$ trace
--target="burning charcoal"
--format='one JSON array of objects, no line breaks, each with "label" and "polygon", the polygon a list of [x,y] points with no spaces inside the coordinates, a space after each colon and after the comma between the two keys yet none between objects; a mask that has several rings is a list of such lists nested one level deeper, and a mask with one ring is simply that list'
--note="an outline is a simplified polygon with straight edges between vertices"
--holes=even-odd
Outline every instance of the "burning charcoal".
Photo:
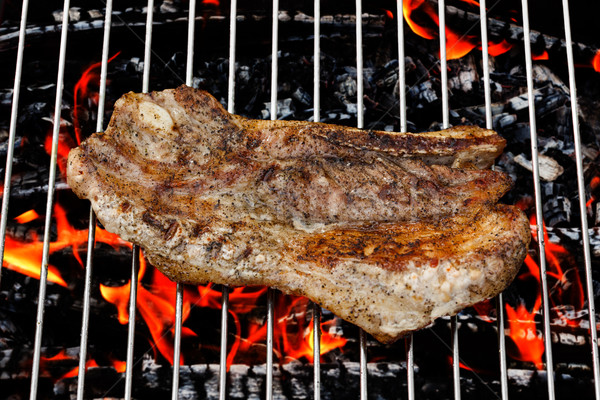
[{"label": "burning charcoal", "polygon": [[571,203],[569,199],[560,195],[555,197],[551,198],[544,203],[543,209],[545,220],[546,225],[554,227],[571,221]]},{"label": "burning charcoal", "polygon": [[514,114],[504,113],[500,113],[502,114],[494,115],[493,118],[493,128],[496,130],[503,129],[510,126],[516,122],[518,117]]},{"label": "burning charcoal", "polygon": [[567,96],[560,93],[556,92],[554,93],[545,95],[541,98],[539,104],[536,96],[536,114],[540,115],[544,115],[554,111],[561,106],[567,101]]},{"label": "burning charcoal", "polygon": [[[541,179],[549,182],[553,181],[559,177],[564,171],[564,169],[557,161],[550,157],[540,154],[538,155],[539,165],[539,173]],[[526,158],[524,154],[518,154],[514,159],[515,162],[531,172],[532,170],[532,165],[531,161]]]},{"label": "burning charcoal", "polygon": [[477,68],[475,64],[474,57],[471,55],[455,60],[451,60],[450,67],[454,75],[448,80],[449,89],[459,90],[465,93],[469,93],[473,92],[473,84],[479,82],[479,77],[477,72]]},{"label": "burning charcoal", "polygon": [[[285,119],[293,115],[295,111],[295,107],[294,106],[291,98],[285,98],[287,99],[277,100],[277,119]],[[271,102],[266,102],[262,111],[261,111],[263,119],[267,119],[271,118],[270,109],[271,111]]]},{"label": "burning charcoal", "polygon": [[164,0],[160,6],[160,12],[163,13],[175,13],[180,11],[179,8],[175,5],[173,0]]},{"label": "burning charcoal", "polygon": [[305,90],[301,87],[298,87],[294,93],[292,95],[293,98],[299,102],[307,106],[311,106],[313,102],[311,95]]},{"label": "burning charcoal", "polygon": [[[528,98],[527,94],[524,94],[519,96],[511,98],[507,103],[514,112],[520,112],[528,109],[529,105],[528,102]],[[538,90],[534,90],[534,96],[538,96],[539,92]]]},{"label": "burning charcoal", "polygon": [[417,103],[417,108],[423,108],[425,104],[430,104],[438,100],[437,94],[433,87],[433,84],[431,80],[428,80],[418,85],[410,87],[408,91],[409,96]]}]

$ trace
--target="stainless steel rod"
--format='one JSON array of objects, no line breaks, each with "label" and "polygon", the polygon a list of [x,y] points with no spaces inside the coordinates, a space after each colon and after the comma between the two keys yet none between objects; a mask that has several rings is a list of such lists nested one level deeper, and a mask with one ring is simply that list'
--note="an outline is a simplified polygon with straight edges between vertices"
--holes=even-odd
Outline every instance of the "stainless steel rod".
[{"label": "stainless steel rod", "polygon": [[[361,129],[364,128],[364,103],[363,58],[362,7],[362,0],[356,0],[356,48],[357,100],[357,127]],[[368,376],[367,367],[367,352],[366,333],[360,328],[360,338],[359,342],[360,352],[360,396],[361,400],[367,400],[368,392],[367,380]]]},{"label": "stainless steel rod", "polygon": [[231,0],[230,7],[230,30],[229,53],[228,89],[228,103],[227,101],[228,112],[234,113],[235,84],[236,60],[236,38],[237,16],[237,0]]},{"label": "stainless steel rod", "polygon": [[508,399],[508,373],[507,360],[506,347],[505,328],[504,305],[503,295],[501,292],[497,297],[497,326],[498,332],[499,354],[501,381],[500,379],[501,387],[501,395],[503,400]]},{"label": "stainless steel rod", "polygon": [[[134,347],[135,329],[135,318],[137,298],[138,275],[140,263],[140,249],[138,245],[133,245],[132,252],[132,268],[130,286],[129,311],[127,351],[125,378],[125,391],[124,396],[126,400],[131,400],[132,394],[132,384]],[[149,89],[149,85],[151,58],[152,34],[154,0],[148,0],[146,26],[144,60],[144,64],[142,82],[142,92],[148,93]]]},{"label": "stainless steel rod", "polygon": [[188,26],[187,47],[186,72],[186,77],[185,81],[187,86],[192,86],[193,76],[194,49],[195,35],[195,24],[196,4],[196,0],[189,0]]},{"label": "stainless steel rod", "polygon": [[486,129],[492,129],[491,93],[489,59],[488,39],[487,30],[487,19],[486,0],[480,0],[480,10],[481,32],[482,56],[483,79],[485,103]]},{"label": "stainless steel rod", "polygon": [[43,250],[41,263],[37,312],[36,319],[36,329],[35,333],[30,398],[36,400],[38,387],[41,350],[41,343],[43,331],[43,321],[45,305],[47,284],[47,277],[49,258],[49,248],[51,231],[57,164],[57,153],[59,138],[65,65],[70,2],[69,0],[65,0],[63,9],[61,33],[58,68],[54,114],[51,154],[49,169],[48,189],[44,230]]},{"label": "stainless steel rod", "polygon": [[[449,118],[449,108],[448,87],[447,66],[446,31],[445,14],[445,0],[438,0],[439,29],[440,47],[440,63],[442,106],[442,126],[444,130],[450,127]],[[454,315],[451,319],[451,335],[453,355],[453,378],[454,396],[455,400],[461,399],[460,380],[460,363],[458,339],[458,319]]]},{"label": "stainless steel rod", "polygon": [[313,108],[314,106],[313,118],[316,123],[320,121],[320,55],[320,22],[321,18],[320,5],[320,0],[314,0],[314,46],[313,63],[314,67],[313,82]]},{"label": "stainless steel rod", "polygon": [[274,290],[269,288],[267,292],[267,336],[266,340],[267,344],[266,375],[266,400],[272,400],[273,396],[273,347],[274,325]]},{"label": "stainless steel rod", "polygon": [[271,120],[277,120],[277,106],[278,84],[278,40],[279,26],[278,22],[279,6],[279,0],[273,0],[272,25],[272,35],[271,68],[271,104],[270,108]]},{"label": "stainless steel rod", "polygon": [[[222,307],[221,312],[221,327],[220,350],[219,375],[219,400],[225,400],[227,393],[226,387],[227,385],[227,346],[229,295],[229,288],[223,285],[221,303]],[[230,5],[230,30],[229,53],[228,84],[228,97],[227,108],[228,112],[233,113],[235,109],[235,90],[236,42],[237,38],[236,34],[237,18],[237,0],[231,0]]]},{"label": "stainless steel rod", "polygon": [[133,244],[132,253],[132,264],[130,280],[130,291],[128,313],[128,334],[127,345],[124,398],[127,400],[131,400],[132,396],[132,391],[134,356],[135,325],[136,317],[136,307],[138,283],[138,276],[140,264],[140,251],[139,246]]},{"label": "stainless steel rod", "polygon": [[[91,284],[93,269],[93,257],[95,242],[96,220],[95,215],[90,205],[88,231],[87,251],[85,271],[85,282],[83,298],[83,308],[79,360],[77,388],[77,400],[83,400],[84,396],[85,380],[87,356],[87,350],[89,327]],[[104,110],[106,91],[106,83],[108,64],[110,33],[112,22],[112,0],[107,0],[105,10],[105,14],[103,38],[100,81],[99,86],[98,108],[96,126],[96,132],[103,131],[104,117]]]},{"label": "stainless steel rod", "polygon": [[179,378],[180,372],[181,350],[182,322],[182,314],[184,290],[184,285],[180,283],[177,283],[176,288],[176,303],[175,326],[174,348],[173,363],[172,390],[171,395],[172,400],[177,400],[179,391]]},{"label": "stainless steel rod", "polygon": [[439,25],[440,55],[440,75],[442,90],[441,88],[442,104],[442,121],[443,129],[449,128],[449,103],[448,92],[447,59],[446,37],[445,30],[446,25],[445,22],[445,0],[439,0],[438,3]]},{"label": "stainless steel rod", "polygon": [[150,69],[151,65],[152,31],[153,22],[154,0],[148,0],[146,26],[144,59],[143,72],[142,91],[146,94],[149,90]]},{"label": "stainless steel rod", "polygon": [[[314,0],[314,29],[313,76],[313,119],[316,123],[320,121],[320,33],[320,0]],[[313,400],[320,400],[321,396],[320,347],[321,332],[320,321],[321,312],[320,308],[317,304],[313,303]]]},{"label": "stainless steel rod", "polygon": [[84,397],[84,390],[87,354],[87,346],[89,327],[90,299],[93,264],[93,252],[95,241],[96,218],[91,207],[90,208],[88,230],[88,241],[85,274],[85,282],[83,298],[83,307],[82,322],[80,342],[79,361],[77,381],[77,400],[82,400]]},{"label": "stainless steel rod", "polygon": [[538,143],[536,121],[535,104],[533,80],[532,57],[531,49],[528,6],[528,0],[522,0],[523,26],[525,55],[526,75],[528,94],[529,115],[533,174],[534,178],[534,191],[536,210],[537,237],[539,248],[539,260],[544,327],[544,337],[546,360],[546,365],[549,399],[551,400],[555,399],[554,377],[549,310],[549,296],[546,269],[545,244],[544,239],[541,185],[539,171]]},{"label": "stainless steel rod", "polygon": [[[270,120],[276,120],[278,109],[277,105],[278,89],[278,42],[279,26],[278,22],[279,6],[279,0],[273,0],[272,23],[271,82],[271,93]],[[273,352],[274,320],[274,292],[270,287],[267,292],[267,335],[266,342],[267,346],[266,371],[266,400],[272,400],[273,396]]]},{"label": "stainless steel rod", "polygon": [[406,100],[406,87],[405,54],[405,41],[404,30],[403,7],[404,0],[398,0],[397,2],[398,48],[398,62],[399,98],[400,131],[401,132],[407,132]]},{"label": "stainless steel rod", "polygon": [[362,0],[356,0],[356,51],[357,65],[356,69],[357,77],[357,127],[361,129],[364,128],[364,112],[363,101],[364,92],[363,69],[363,55],[362,10]]},{"label": "stainless steel rod", "polygon": [[[174,336],[173,370],[172,383],[172,399],[175,400],[178,398],[179,386],[179,381],[181,354],[181,347],[183,303],[184,285],[177,282],[176,289],[176,309],[174,325],[175,329]],[[186,63],[186,75],[185,82],[187,86],[192,86],[193,74],[194,42],[196,0],[190,0],[188,14],[187,56]]]},{"label": "stainless steel rod", "polygon": [[[403,12],[404,0],[397,0],[397,25],[398,35],[398,69],[399,91],[399,104],[400,126],[400,132],[407,132],[406,99],[405,42]],[[415,400],[414,367],[414,337],[411,332],[406,339],[407,376],[407,384],[408,400]]]},{"label": "stainless steel rod", "polygon": [[23,0],[19,33],[19,39],[17,47],[17,56],[13,89],[10,120],[9,127],[9,132],[4,181],[4,188],[2,196],[2,202],[0,218],[0,283],[1,285],[2,268],[4,257],[5,240],[9,206],[12,172],[12,167],[14,156],[14,151],[20,91],[25,40],[26,36],[26,29],[29,0]]},{"label": "stainless steel rod", "polygon": [[368,400],[368,378],[367,357],[367,353],[366,332],[362,329],[360,329],[359,337],[360,357],[360,400]]},{"label": "stainless steel rod", "polygon": [[320,321],[321,311],[320,307],[316,303],[312,303],[313,309],[313,364],[314,368],[313,387],[313,400],[319,400],[321,397],[320,355],[320,346],[321,332]]},{"label": "stainless steel rod", "polygon": [[228,320],[229,298],[229,289],[227,286],[223,286],[222,291],[222,299],[221,322],[221,344],[220,349],[219,378],[219,400],[225,400],[227,392],[226,393],[227,363],[227,324]]},{"label": "stainless steel rod", "polygon": [[458,317],[454,315],[451,319],[451,330],[452,332],[451,337],[453,357],[453,376],[454,398],[458,400],[461,398],[460,371],[459,343],[458,338]]},{"label": "stainless steel rod", "polygon": [[579,110],[577,97],[574,59],[573,55],[569,6],[568,0],[562,0],[565,30],[565,40],[567,56],[572,118],[575,150],[577,173],[578,192],[581,221],[581,230],[582,234],[586,282],[591,342],[593,366],[595,399],[600,399],[600,364],[598,350],[598,341],[595,308],[594,292],[592,274],[592,265],[589,234],[587,217],[586,194],[584,176],[582,151],[579,118]]},{"label": "stainless steel rod", "polygon": [[415,392],[414,369],[414,336],[412,333],[407,337],[406,342],[407,364],[407,380],[408,400],[415,400]]},{"label": "stainless steel rod", "polygon": [[[487,24],[487,17],[486,0],[480,0],[481,41],[482,45],[482,56],[483,78],[485,104],[486,128],[491,130],[493,127],[491,100],[491,86],[490,79],[489,56]],[[497,322],[499,350],[500,373],[501,395],[503,400],[508,400],[508,375],[506,353],[505,322],[503,309],[504,309],[503,295],[499,294],[497,298]]]}]

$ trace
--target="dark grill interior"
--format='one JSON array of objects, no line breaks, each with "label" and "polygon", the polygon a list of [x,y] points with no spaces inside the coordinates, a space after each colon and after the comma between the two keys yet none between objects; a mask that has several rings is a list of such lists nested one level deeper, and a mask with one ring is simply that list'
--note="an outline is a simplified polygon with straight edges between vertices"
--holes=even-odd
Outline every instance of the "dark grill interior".
[{"label": "dark grill interior", "polygon": [[[590,266],[593,298],[598,301],[600,161],[599,154],[600,39],[594,28],[600,5],[572,3],[570,7],[581,144],[574,140],[570,85],[561,2],[530,1],[532,77],[540,164],[538,177],[532,172],[531,133],[521,2],[501,0],[488,5],[492,125],[509,143],[495,168],[509,173],[516,185],[502,201],[518,205],[531,217],[532,233],[537,240],[535,183],[539,181],[543,218],[547,233],[544,258],[535,239],[518,279],[503,293],[501,308],[494,299],[462,312],[456,319],[460,357],[460,377],[453,371],[452,318],[441,318],[430,327],[414,334],[414,370],[407,355],[408,340],[385,346],[367,337],[367,366],[361,366],[359,329],[321,310],[322,341],[318,392],[322,398],[347,399],[364,395],[360,369],[366,368],[368,398],[411,398],[435,399],[458,398],[453,381],[459,378],[462,398],[591,398],[598,389],[591,346],[586,264]],[[73,398],[78,392],[77,368],[79,361],[90,205],[71,194],[62,173],[68,150],[96,130],[101,89],[100,77],[106,2],[71,2],[65,61],[52,224],[48,238],[44,235],[53,130],[63,2],[29,4],[17,113],[12,113],[22,2],[4,2],[0,11],[0,70],[0,165],[13,165],[0,286],[0,398],[24,398],[31,394],[40,281],[23,270],[28,266],[39,276],[44,238],[51,244],[39,364],[38,398]],[[362,5],[363,72],[364,96],[358,100],[355,4],[320,3],[320,121],[350,126],[359,124],[359,105],[364,103],[364,128],[401,131],[399,66],[406,70],[406,130],[413,132],[442,129],[444,112],[436,19],[427,10],[438,11],[438,2],[405,2],[405,7],[414,6],[404,23],[405,62],[398,61],[397,3],[382,0]],[[275,293],[275,316],[273,385],[267,371],[267,288],[230,289],[227,325],[227,359],[226,398],[315,398],[311,340],[313,309],[307,300]],[[99,230],[93,260],[84,398],[128,397],[126,363],[129,346],[126,313],[132,258],[131,246]],[[131,383],[133,397],[172,397],[176,287],[142,260],[143,273],[138,290]],[[225,398],[220,388],[222,287],[185,287],[178,396],[193,398]],[[448,61],[449,124],[486,125],[479,5],[459,0],[446,2]],[[277,119],[314,120],[314,3],[279,2]],[[256,1],[237,5],[235,112],[251,118],[271,119],[272,3]],[[143,90],[147,3],[132,0],[113,4],[103,123],[108,124],[114,102],[125,92]],[[230,4],[207,0],[196,4],[192,86],[208,90],[227,107],[229,84]],[[188,15],[189,1],[155,2],[148,89],[159,90],[186,84]],[[554,388],[549,386],[539,266],[545,262],[547,273],[550,338]],[[506,368],[499,361],[498,311],[504,316]],[[578,177],[583,176],[588,234],[582,233]],[[583,237],[590,238],[590,259],[586,263]],[[14,157],[9,152],[11,129],[15,131]],[[575,151],[580,149],[583,163],[578,168]],[[414,384],[407,380],[407,368],[414,371]],[[503,373],[508,392],[503,393]]]}]

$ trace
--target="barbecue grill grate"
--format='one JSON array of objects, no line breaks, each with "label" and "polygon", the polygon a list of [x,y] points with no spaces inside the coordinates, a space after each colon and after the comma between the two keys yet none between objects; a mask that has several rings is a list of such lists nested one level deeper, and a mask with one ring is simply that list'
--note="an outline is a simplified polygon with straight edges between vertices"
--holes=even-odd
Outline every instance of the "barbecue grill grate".
[{"label": "barbecue grill grate", "polygon": [[[53,134],[41,271],[30,395],[32,399],[37,398],[48,267],[51,221],[56,173],[59,128],[68,31],[70,0],[65,0],[63,11]],[[0,255],[4,253],[14,148],[29,2],[23,0],[10,123],[0,227]],[[586,201],[578,111],[568,0],[562,0],[563,9],[570,93],[571,99],[582,232],[588,232]],[[537,221],[543,221],[538,153],[528,6],[527,0],[522,0],[525,60],[535,199]],[[84,387],[94,241],[96,220],[90,208],[89,231],[81,338],[77,398],[84,399]],[[549,398],[554,399],[555,395],[549,313],[549,305],[543,228],[540,224],[536,227],[539,246],[543,306],[546,365]],[[438,0],[441,68],[443,128],[449,127],[449,112],[445,22],[445,0]],[[112,0],[107,0],[105,14],[97,127],[97,131],[102,131],[112,11]],[[363,102],[362,8],[361,0],[356,0],[356,67],[357,71],[358,127],[364,128]],[[485,99],[485,121],[487,129],[492,127],[492,119],[487,37],[486,1],[480,0],[480,7]],[[272,66],[270,119],[277,119],[278,26],[279,6],[278,0],[274,0],[272,8]],[[314,121],[320,121],[319,77],[320,73],[320,0],[314,0]],[[231,0],[229,60],[228,111],[234,112],[237,1]],[[226,371],[228,288],[224,286],[222,300],[221,345],[219,376],[219,399],[226,399]],[[398,69],[400,86],[399,105],[401,131],[407,131],[406,113],[403,18],[398,18]],[[176,303],[175,350],[173,374],[172,399],[178,398],[179,376],[179,359],[181,348],[183,287],[178,284]],[[273,292],[269,291],[267,313],[268,334],[267,338],[266,399],[273,399],[273,341],[274,307]],[[150,60],[152,53],[153,0],[148,0],[142,92],[148,92],[150,79]],[[589,235],[582,234],[590,325],[596,327]],[[498,317],[500,377],[502,399],[508,399],[508,384],[503,312],[499,312]],[[192,85],[196,0],[190,0],[189,4],[186,85]],[[452,320],[452,335],[454,398],[460,400],[461,394],[457,321],[455,316]],[[129,318],[126,382],[124,398],[130,399],[132,393],[134,318]],[[368,395],[366,334],[360,332],[360,397],[365,400]],[[319,348],[320,328],[318,318],[314,318],[314,398],[319,400],[321,391],[320,382]],[[600,400],[600,368],[596,329],[590,329],[595,397]],[[407,339],[408,399],[415,399],[413,335]],[[132,255],[131,282],[136,282],[139,268],[139,249],[134,245]],[[134,316],[136,309],[136,286],[131,286],[129,315]],[[403,0],[397,0],[397,14],[402,16]],[[501,306],[503,301],[501,294],[497,300]],[[315,305],[315,317],[320,314]]]}]

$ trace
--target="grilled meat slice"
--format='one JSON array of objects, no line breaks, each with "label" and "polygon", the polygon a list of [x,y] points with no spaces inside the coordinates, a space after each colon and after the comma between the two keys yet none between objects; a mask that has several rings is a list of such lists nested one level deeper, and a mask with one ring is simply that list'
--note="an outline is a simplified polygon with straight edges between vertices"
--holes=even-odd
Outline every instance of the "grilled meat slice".
[{"label": "grilled meat slice", "polygon": [[90,199],[98,218],[107,229],[143,247],[149,260],[173,280],[189,283],[211,282],[233,285],[269,285],[288,293],[305,295],[341,317],[360,326],[381,341],[390,342],[409,331],[423,327],[439,316],[450,314],[498,293],[512,280],[525,255],[530,236],[528,222],[517,208],[495,204],[512,184],[506,175],[486,169],[503,149],[505,141],[492,131],[469,127],[423,134],[404,134],[367,131],[316,123],[249,120],[226,112],[216,100],[205,92],[184,87],[148,94],[126,94],[117,103],[107,132],[93,135],[69,154],[68,181],[77,196]]}]

